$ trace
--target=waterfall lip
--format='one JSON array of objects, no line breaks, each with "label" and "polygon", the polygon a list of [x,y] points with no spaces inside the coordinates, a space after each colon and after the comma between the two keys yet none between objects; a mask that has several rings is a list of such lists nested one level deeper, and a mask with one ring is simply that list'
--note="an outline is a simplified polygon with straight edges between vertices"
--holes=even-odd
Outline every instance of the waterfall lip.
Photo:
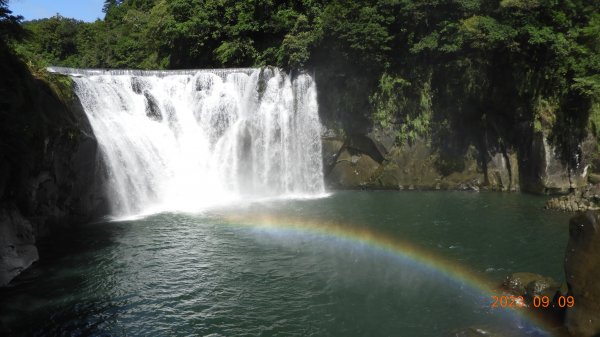
[{"label": "waterfall lip", "polygon": [[249,75],[261,68],[226,68],[204,69],[192,69],[170,70],[149,70],[127,69],[78,68],[63,67],[57,66],[50,66],[45,69],[50,73],[66,75],[75,77],[94,76],[108,75],[115,76],[149,76],[162,77],[178,75],[194,75],[198,73],[211,73],[223,77],[230,74],[237,73],[243,73]]}]

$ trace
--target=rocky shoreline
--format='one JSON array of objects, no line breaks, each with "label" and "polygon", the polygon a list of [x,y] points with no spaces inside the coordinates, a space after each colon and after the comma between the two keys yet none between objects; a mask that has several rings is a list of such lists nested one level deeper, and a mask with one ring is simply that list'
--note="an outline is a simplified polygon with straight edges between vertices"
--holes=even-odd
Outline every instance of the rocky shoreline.
[{"label": "rocky shoreline", "polygon": [[546,209],[563,211],[567,212],[571,212],[600,210],[600,184],[594,184],[585,187],[579,190],[576,190],[567,195],[553,198],[547,201],[545,207]]}]

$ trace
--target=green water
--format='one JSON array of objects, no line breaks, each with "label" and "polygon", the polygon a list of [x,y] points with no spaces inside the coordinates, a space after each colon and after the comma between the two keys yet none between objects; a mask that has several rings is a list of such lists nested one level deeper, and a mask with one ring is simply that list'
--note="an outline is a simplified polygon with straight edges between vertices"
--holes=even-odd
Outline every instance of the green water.
[{"label": "green water", "polygon": [[385,236],[409,242],[440,255],[482,277],[499,282],[508,274],[520,271],[536,272],[562,280],[562,261],[568,233],[567,227],[568,215],[542,210],[544,198],[518,194],[443,192],[361,192],[337,192],[324,199],[275,201],[232,206],[198,214],[159,214],[142,219],[88,224],[41,244],[42,261],[21,276],[12,288],[0,290],[0,319],[15,335],[66,336],[375,336],[440,336],[465,327],[478,326],[509,330],[516,335],[542,335],[536,327],[519,317],[513,309],[491,309],[489,297],[464,282],[399,255],[358,242],[307,231],[232,225],[227,219],[258,214],[277,219],[308,219],[317,225],[320,221],[367,229]]}]

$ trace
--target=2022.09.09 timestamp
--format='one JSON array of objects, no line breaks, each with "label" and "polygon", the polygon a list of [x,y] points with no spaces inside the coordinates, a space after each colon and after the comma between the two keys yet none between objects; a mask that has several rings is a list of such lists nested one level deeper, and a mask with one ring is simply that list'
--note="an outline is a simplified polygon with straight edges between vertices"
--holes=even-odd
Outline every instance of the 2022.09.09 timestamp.
[{"label": "2022.09.09 timestamp", "polygon": [[491,308],[540,308],[572,308],[575,304],[575,300],[573,296],[560,296],[554,301],[547,296],[534,296],[528,306],[528,304],[523,296],[504,295],[500,296],[495,296],[495,295],[490,297],[492,298]]}]

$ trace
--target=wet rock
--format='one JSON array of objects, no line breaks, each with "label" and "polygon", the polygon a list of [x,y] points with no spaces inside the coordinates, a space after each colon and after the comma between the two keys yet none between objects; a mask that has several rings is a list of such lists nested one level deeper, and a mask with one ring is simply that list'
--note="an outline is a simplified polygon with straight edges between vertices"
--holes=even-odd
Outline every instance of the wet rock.
[{"label": "wet rock", "polygon": [[5,286],[14,278],[33,263],[38,260],[38,252],[35,243],[35,238],[32,226],[19,212],[17,208],[11,205],[2,205],[0,208],[0,286]]},{"label": "wet rock", "polygon": [[596,212],[587,212],[571,219],[569,226],[569,239],[565,256],[565,272],[570,296],[574,296],[575,304],[572,308],[568,308],[566,313],[565,324],[569,332],[574,336],[597,336],[600,332],[600,281],[600,235],[600,214]]},{"label": "wet rock", "polygon": [[162,121],[163,118],[161,112],[158,102],[156,99],[149,91],[145,90],[143,94],[145,98],[146,108],[146,116],[156,121]]},{"label": "wet rock", "polygon": [[143,81],[143,80],[138,77],[132,77],[131,80],[131,86],[133,91],[137,94],[142,94],[142,93],[146,87],[146,85]]},{"label": "wet rock", "polygon": [[549,296],[551,299],[560,288],[560,284],[551,278],[543,276],[538,274],[526,272],[519,272],[511,275],[506,278],[502,285],[505,290],[515,295],[527,297],[540,296]]}]

